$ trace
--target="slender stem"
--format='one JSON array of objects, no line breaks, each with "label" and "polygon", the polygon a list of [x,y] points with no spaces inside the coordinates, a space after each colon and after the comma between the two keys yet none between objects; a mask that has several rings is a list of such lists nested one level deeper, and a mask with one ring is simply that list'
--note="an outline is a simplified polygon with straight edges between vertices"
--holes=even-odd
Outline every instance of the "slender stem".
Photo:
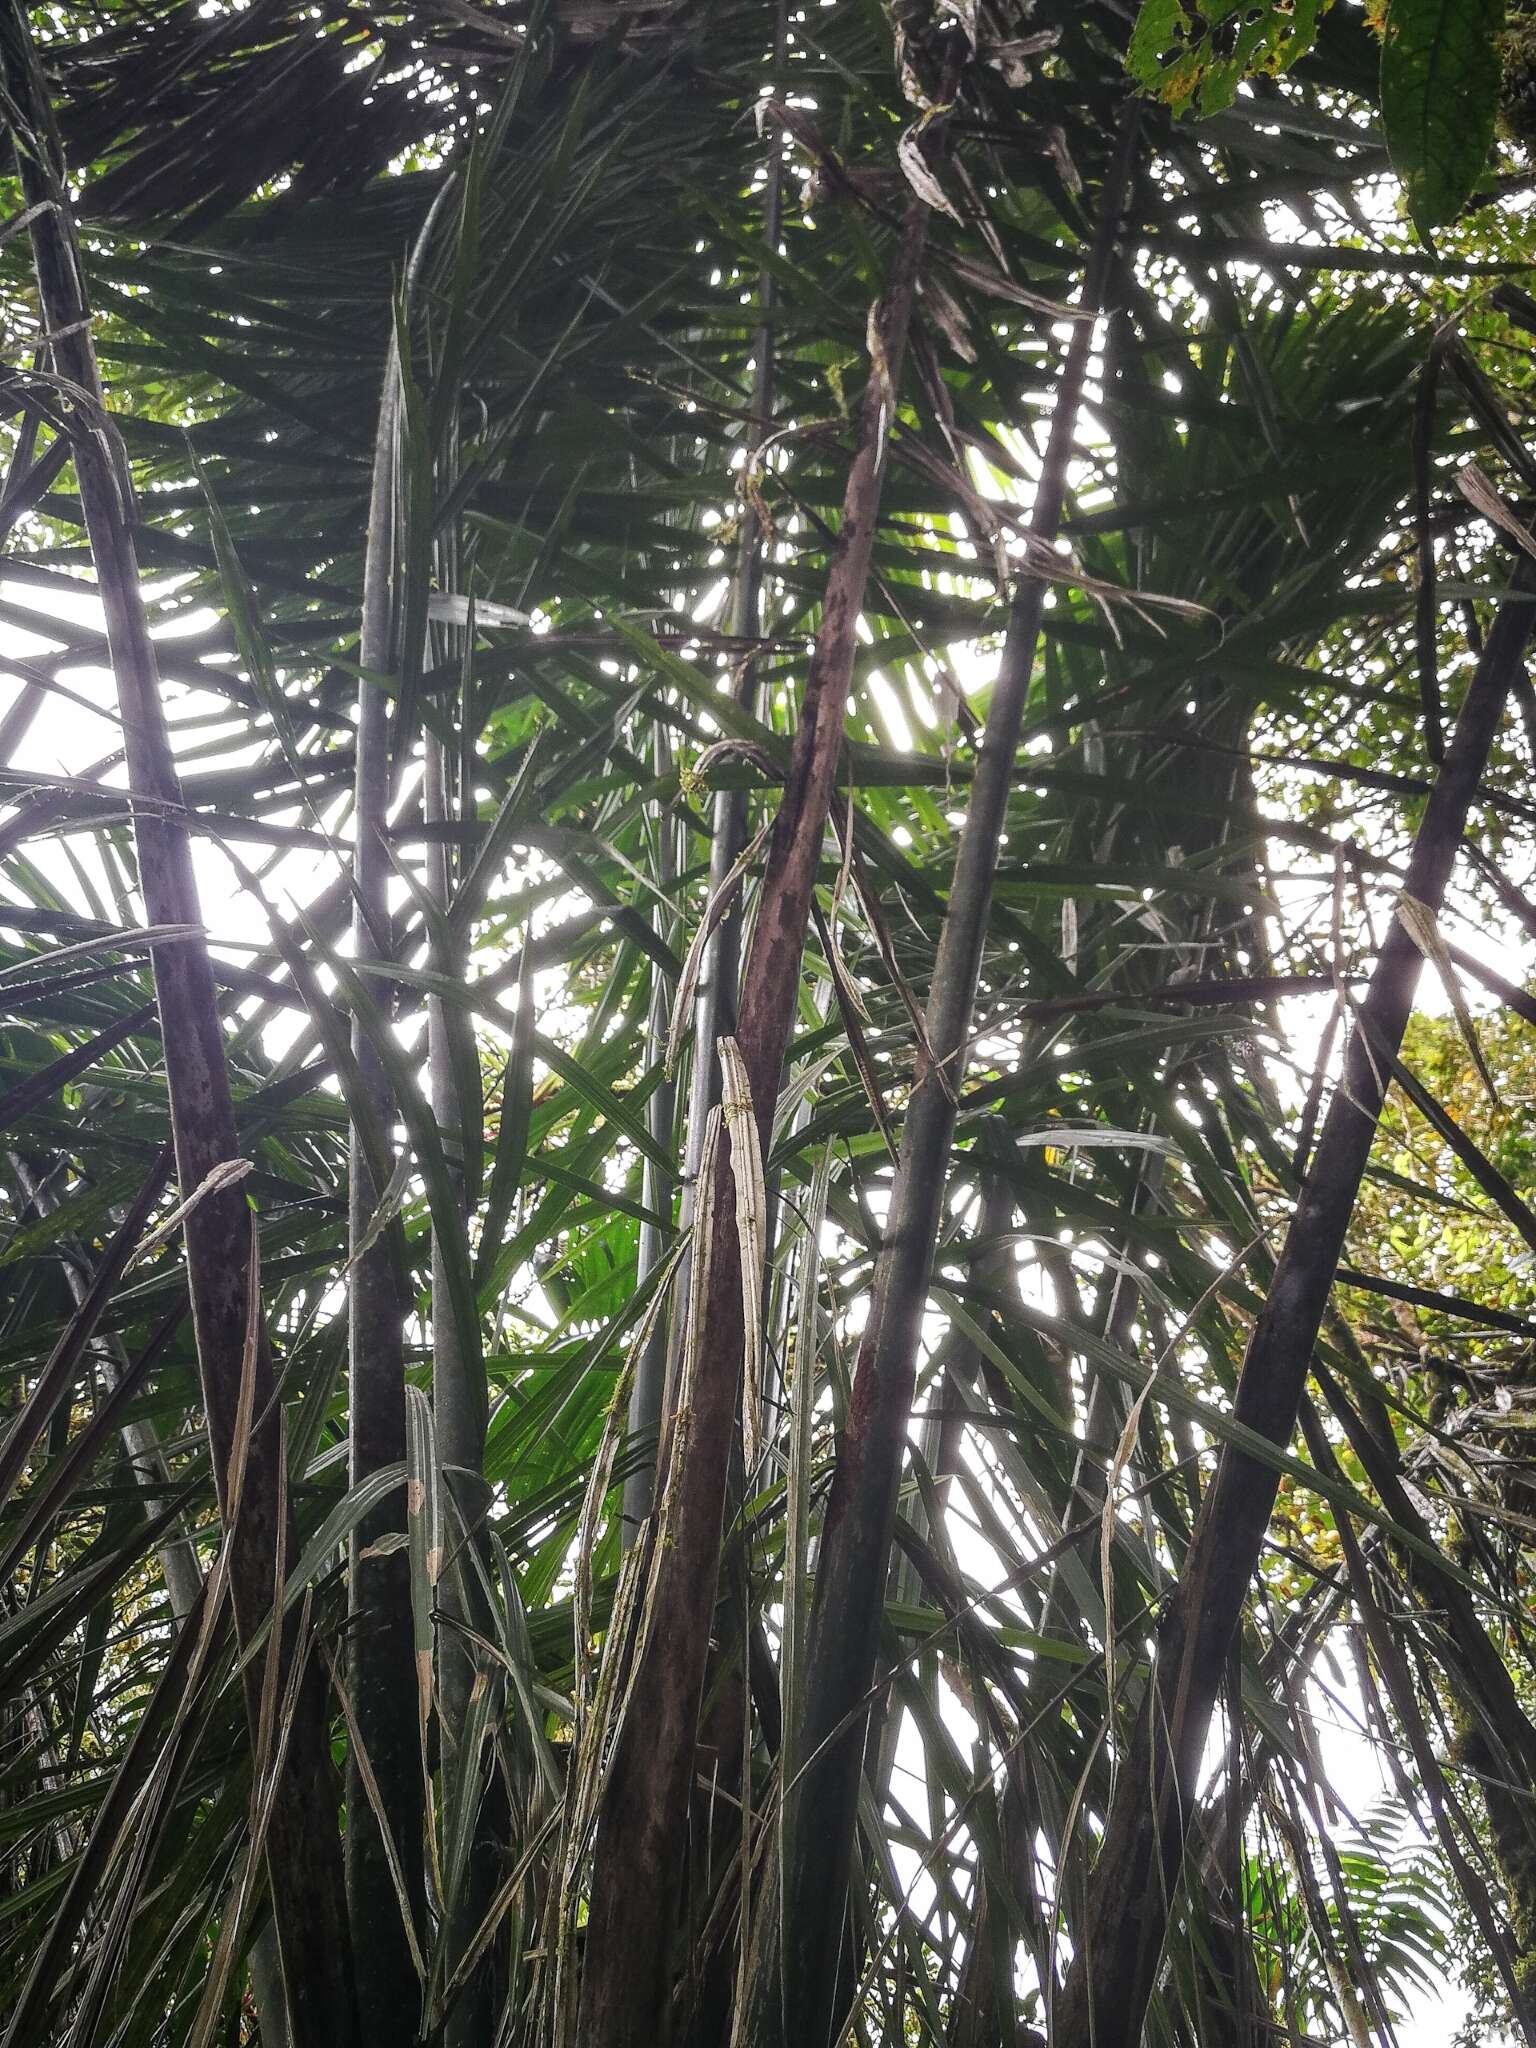
[{"label": "slender stem", "polygon": [[[352,1537],[349,1576],[349,1695],[415,1911],[421,1905],[423,1803],[408,1559],[399,1547],[379,1554],[381,1543],[407,1527],[403,1487],[362,1519]],[[399,427],[399,366],[393,337],[386,361],[378,420],[365,552],[355,773],[352,938],[355,957],[381,962],[393,957],[386,830],[392,783],[389,698],[382,678],[395,668],[396,450]],[[376,1233],[372,1247],[359,1253],[383,1195],[356,1125],[349,1136],[349,1244],[354,1250],[348,1290],[349,1380],[349,1475],[353,1485],[405,1458],[404,1295],[390,1232]],[[416,2037],[421,1994],[399,1923],[401,1908],[390,1856],[356,1755],[348,1752],[346,1874],[349,1909],[358,1945],[358,2006],[369,2041],[404,2048]],[[352,1029],[353,1055],[374,1128],[388,1140],[397,1112],[380,1052],[359,1018]],[[380,983],[374,997],[387,1025],[393,1006]]]},{"label": "slender stem", "polygon": [[[434,1416],[445,1487],[456,1507],[450,1536],[457,1563],[444,1577],[439,1595],[447,1625],[440,1635],[441,1721],[451,1733],[463,1728],[479,1666],[478,1657],[454,1624],[474,1624],[474,1563],[465,1546],[478,1544],[491,1493],[482,1476],[488,1412],[487,1386],[481,1360],[467,1357],[453,1307],[447,1255],[435,1223],[432,1238],[432,1331]],[[450,1138],[458,1132],[462,1161],[480,1134],[465,1125],[477,1106],[463,1103],[454,1061],[449,1010],[439,996],[428,1001],[428,1064],[431,1107],[440,1130]],[[488,1802],[482,1797],[476,1813],[468,1869],[448,1934],[451,1969],[458,1962],[481,1924],[493,1894],[498,1866]],[[475,1972],[451,2008],[445,2027],[446,2048],[479,2048],[492,2036],[491,1970],[483,1966]],[[447,748],[430,729],[424,736],[423,812],[428,824],[449,824],[455,815]],[[438,904],[447,908],[452,890],[452,852],[447,836],[429,842],[426,885]],[[451,957],[433,960],[438,973],[463,976],[462,947],[455,946]],[[463,1170],[455,1173],[460,1216],[468,1220]]]},{"label": "slender stem", "polygon": [[[156,946],[154,964],[178,1176],[184,1195],[194,1193],[216,1167],[240,1157],[220,1020],[156,657],[142,593],[134,536],[136,515],[124,451],[104,404],[81,261],[50,105],[40,80],[24,7],[14,0],[0,15],[0,47],[45,328],[55,371],[75,388],[73,458],[118,690],[130,789],[135,800],[135,830],[142,894],[150,923],[190,927],[191,935]],[[356,2039],[349,1931],[344,1909],[325,1695],[318,1664],[311,1663],[299,1689],[265,1849],[296,2048],[333,2048]],[[184,1223],[188,1286],[216,1483],[224,1507],[243,1372],[252,1272],[250,1212],[243,1189],[233,1186],[199,1201]],[[255,1411],[231,1556],[231,1587],[239,1636],[250,1641],[272,1615],[284,1515],[280,1432],[270,1353],[263,1330],[254,1365]],[[261,1660],[253,1658],[245,1684],[253,1741],[261,1728]]]},{"label": "slender stem", "polygon": [[[631,1446],[639,1455],[624,1484],[621,1544],[628,1550],[654,1502],[655,1458],[667,1374],[668,1332],[659,1318],[638,1363],[629,1412]],[[671,1080],[663,1080],[654,1088],[646,1104],[647,1133],[663,1153],[674,1144],[676,1092]],[[654,1066],[662,1060],[668,1032],[668,985],[654,962],[646,1037],[648,1062]],[[677,1177],[647,1157],[642,1170],[642,1203],[651,1216],[670,1212]],[[637,1246],[637,1282],[643,1287],[667,1252],[666,1232],[648,1217],[640,1222]],[[658,817],[658,882],[664,895],[671,892],[677,873],[676,834],[671,816],[663,810]],[[672,772],[673,758],[669,735],[659,726],[654,735],[654,769],[659,780]],[[658,903],[654,915],[654,928],[663,940],[672,938],[670,914]]]},{"label": "slender stem", "polygon": [[[738,902],[720,922],[707,945],[694,1009],[694,1037],[678,1224],[686,1234],[694,1219],[695,1192],[709,1112],[719,1100],[719,1077],[713,1050],[720,1037],[736,1031],[743,912]],[[751,640],[761,629],[764,531],[757,493],[748,489],[744,497],[729,618],[731,635]],[[759,324],[754,338],[750,440],[744,459],[750,467],[773,415],[775,392],[774,314],[776,291],[773,269],[765,262],[758,281]],[[684,1336],[683,1317],[675,1317],[670,1352],[654,1345],[640,1363],[631,1402],[630,1430],[641,1444],[657,1445],[668,1383]],[[749,792],[745,788],[716,791],[712,812],[707,901],[724,885],[748,841]],[[777,255],[782,226],[783,146],[776,134],[768,155],[763,206],[763,242],[768,253]],[[626,1485],[623,1532],[626,1548],[654,1501],[655,1449]],[[755,709],[758,692],[755,656],[749,653],[739,664],[735,688],[738,703]],[[783,72],[786,37],[787,0],[778,0],[774,54],[775,79]],[[675,1294],[679,1303],[689,1300],[690,1254],[685,1251]]]},{"label": "slender stem", "polygon": [[[794,1853],[783,1874],[782,1963],[764,1968],[758,1980],[753,2044],[790,2043],[822,2048],[837,2024],[831,2005],[845,1928],[845,1908],[866,1723],[855,1711],[870,1688],[931,1262],[943,1214],[949,1155],[1014,761],[1039,638],[1046,583],[1026,574],[1016,591],[960,841],[924,1024],[934,1063],[923,1058],[908,1106],[869,1312],[826,1514],[811,1619],[801,1754],[815,1757],[796,1797],[817,1825],[793,1831]],[[1096,323],[1086,317],[1077,323],[1064,365],[1031,523],[1038,540],[1049,544],[1059,533]],[[1097,312],[1104,294],[1129,178],[1137,125],[1132,115],[1106,190],[1084,290],[1084,311]]]},{"label": "slender stem", "polygon": [[[406,2048],[417,2039],[421,1990],[400,1924],[402,1903],[377,1812],[387,1815],[409,1907],[420,1925],[425,1903],[424,1792],[409,1564],[404,1550],[387,1543],[406,1529],[406,1498],[401,1487],[359,1522],[350,1542],[348,1690],[355,1721],[376,1786],[377,1802],[369,1795],[356,1753],[348,1753],[346,1866],[348,1901],[358,1952],[358,2001],[365,2032],[375,2048]],[[402,320],[392,327],[385,359],[375,439],[364,561],[355,757],[352,942],[354,957],[389,964],[397,955],[389,898],[392,869],[387,834],[402,745],[392,730],[387,679],[402,668],[400,566],[407,537],[399,530],[399,468],[403,410],[401,338],[437,224],[456,185],[451,175],[441,182],[412,246],[401,290]],[[408,1302],[393,1231],[377,1232],[367,1251],[356,1250],[372,1227],[383,1191],[356,1122],[349,1131],[349,1472],[353,1485],[406,1457],[404,1324]],[[369,1121],[390,1156],[398,1111],[380,1050],[359,1017],[352,1028],[353,1057]],[[379,980],[373,998],[386,1030],[395,1012],[389,985]]]},{"label": "slender stem", "polygon": [[[1206,1494],[1179,1580],[1157,1633],[1154,1675],[1131,1747],[1122,1759],[1073,1965],[1059,2002],[1053,2039],[1065,2048],[1131,2048],[1138,2040],[1160,1958],[1216,1691],[1273,1506],[1279,1474],[1264,1461],[1226,1446]],[[1423,958],[1402,921],[1394,917],[1345,1051],[1344,1068],[1240,1375],[1235,1404],[1236,1419],[1279,1447],[1288,1443],[1385,1097],[1389,1064],[1401,1045]],[[1536,577],[1523,559],[1477,666],[1449,748],[1428,798],[1408,868],[1406,893],[1438,913],[1453,869],[1461,836],[1536,614],[1529,599]]]},{"label": "slender stem", "polygon": [[[661,1446],[660,1487],[671,1490],[671,1544],[657,1571],[650,1633],[636,1672],[601,1811],[588,1920],[580,2034],[583,2048],[648,2048],[665,2038],[671,1985],[670,1949],[683,1881],[698,1717],[716,1594],[724,1503],[735,1432],[744,1343],[741,1277],[732,1176],[727,1169],[716,1177],[711,1206],[711,1254],[703,1320],[689,1340],[700,1346],[685,1457],[669,1470],[670,1439]],[[812,892],[834,794],[854,658],[887,461],[888,434],[928,227],[928,206],[916,199],[909,205],[878,317],[885,377],[872,365],[789,770],[771,841],[742,989],[738,1037],[765,1152],[797,994]]]}]

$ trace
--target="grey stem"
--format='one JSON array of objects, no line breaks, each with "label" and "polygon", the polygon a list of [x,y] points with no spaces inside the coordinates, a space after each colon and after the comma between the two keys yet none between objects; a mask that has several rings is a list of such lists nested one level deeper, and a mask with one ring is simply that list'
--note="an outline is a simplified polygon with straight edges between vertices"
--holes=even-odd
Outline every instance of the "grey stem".
[{"label": "grey stem", "polygon": [[[409,1906],[419,1916],[424,1906],[423,1773],[418,1732],[409,1566],[403,1551],[378,1547],[406,1528],[403,1486],[361,1520],[351,1539],[349,1580],[349,1685],[358,1729],[405,1875]],[[386,677],[398,669],[398,449],[403,397],[397,328],[387,350],[375,443],[364,565],[355,775],[352,936],[354,957],[388,964],[395,954],[389,895],[392,866],[386,833],[395,775]],[[365,2035],[376,2048],[406,2048],[416,2040],[421,1991],[400,1925],[401,1902],[378,1820],[355,1753],[348,1749],[346,1887],[358,1957],[357,1996]],[[374,1231],[371,1247],[353,1256],[348,1294],[349,1382],[349,1474],[352,1485],[405,1458],[404,1295],[390,1233]],[[390,1167],[397,1110],[381,1053],[359,1015],[351,1035],[366,1113],[384,1153],[378,1174],[355,1117],[349,1133],[349,1249],[369,1237]],[[407,309],[453,180],[441,185],[415,241],[402,288]],[[386,1031],[395,1007],[387,984],[374,978],[368,992]]]},{"label": "grey stem", "polygon": [[[743,930],[740,901],[720,922],[707,945],[695,998],[694,1034],[679,1215],[680,1230],[686,1232],[693,1222],[696,1186],[708,1116],[719,1100],[719,1076],[713,1049],[719,1037],[735,1031]],[[761,631],[764,530],[756,493],[748,489],[744,495],[729,619],[730,632],[748,640]],[[754,344],[750,442],[744,459],[750,466],[770,426],[776,393],[773,318],[776,292],[772,269],[765,263],[758,280],[759,321]],[[707,902],[724,883],[745,849],[748,833],[748,790],[732,788],[718,791],[713,801]],[[769,252],[777,253],[782,221],[783,147],[777,135],[767,160],[762,237]],[[658,1433],[665,1385],[657,1378],[637,1380],[630,1426]],[[756,656],[749,651],[740,663],[736,681],[736,700],[749,710],[757,708]],[[785,60],[786,12],[781,0],[778,12],[774,59],[776,75]],[[683,1315],[676,1315],[666,1371],[675,1371],[683,1335]],[[674,1297],[679,1304],[688,1301],[690,1257],[685,1250]]]},{"label": "grey stem", "polygon": [[[348,1681],[359,1732],[392,1825],[408,1885],[420,1872],[421,1777],[415,1721],[413,1644],[407,1557],[398,1550],[379,1554],[379,1545],[405,1528],[406,1506],[402,1487],[361,1520],[352,1538],[348,1587],[350,1646]],[[384,836],[391,789],[389,697],[379,677],[394,666],[395,448],[398,417],[398,367],[392,342],[381,399],[369,516],[359,657],[365,673],[358,692],[352,940],[356,958],[386,962],[392,955],[388,890],[391,868]],[[372,1248],[354,1255],[348,1294],[349,1370],[349,1479],[354,1486],[405,1457],[404,1300],[390,1236],[376,1233]],[[402,2047],[415,2033],[419,2002],[388,1853],[357,1757],[348,1749],[346,1871],[349,1909],[358,1950],[358,1998],[366,2037]],[[388,1154],[397,1113],[383,1060],[360,1016],[352,1025],[353,1050],[368,1111]],[[349,1246],[365,1241],[384,1189],[355,1119],[349,1137]],[[369,991],[387,1030],[394,1010],[386,985],[370,978]]]},{"label": "grey stem", "polygon": [[[632,1443],[640,1453],[625,1482],[620,1542],[629,1549],[640,1523],[650,1514],[654,1495],[655,1457],[667,1370],[667,1331],[664,1319],[658,1319],[639,1362],[630,1404],[629,1423]],[[654,1089],[647,1104],[647,1133],[663,1152],[674,1143],[675,1087],[665,1078]],[[668,989],[663,975],[653,966],[651,1003],[647,1026],[648,1059],[653,1066],[661,1061],[667,1037]],[[670,1212],[676,1175],[665,1173],[648,1157],[643,1164],[642,1204],[652,1216]],[[637,1281],[642,1287],[666,1253],[666,1236],[659,1224],[647,1219],[640,1223],[637,1250]],[[672,819],[664,813],[659,825],[658,877],[662,893],[669,893],[677,873],[676,834]],[[656,776],[660,779],[671,773],[674,758],[666,728],[658,726],[654,738]],[[670,920],[659,902],[653,915],[658,937],[670,938]]]},{"label": "grey stem", "polygon": [[[925,1014],[926,1038],[909,1100],[849,1406],[828,1500],[810,1624],[801,1741],[819,1760],[806,1771],[797,1798],[818,1825],[798,1831],[785,1865],[777,1955],[767,1947],[756,1981],[753,2018],[761,2048],[822,2047],[842,2031],[837,1955],[843,1943],[868,1717],[859,1714],[878,1661],[880,1600],[887,1574],[932,1261],[943,1220],[945,1189],[997,862],[1015,770],[1016,749],[1041,630],[1046,587],[1042,576],[1020,576],[962,829]],[[1061,373],[1030,526],[1039,541],[1051,545],[1060,532],[1096,322],[1078,322]],[[1131,115],[1100,199],[1101,218],[1089,255],[1081,309],[1100,311],[1129,185],[1138,121]]]},{"label": "grey stem", "polygon": [[[450,1544],[462,1556],[459,1568],[444,1573],[440,1595],[446,1626],[441,1639],[441,1704],[443,1725],[453,1739],[464,1723],[478,1669],[476,1656],[454,1625],[472,1622],[473,1565],[466,1548],[477,1540],[491,1497],[482,1475],[488,1408],[485,1380],[477,1360],[466,1358],[452,1302],[445,1254],[435,1227],[432,1242],[432,1333],[434,1418],[445,1481],[457,1509]],[[459,1131],[465,1149],[471,1142],[454,1066],[447,1008],[440,996],[428,1000],[428,1071],[432,1114],[448,1142],[450,1165],[456,1156],[451,1134]],[[453,1957],[461,1956],[484,1916],[494,1883],[496,1850],[483,1799],[476,1821],[476,1841],[450,1939]],[[449,2048],[476,2048],[491,2037],[491,1972],[483,1967],[472,1977],[448,2014],[444,2038]],[[454,812],[446,749],[430,730],[424,738],[424,817],[429,824],[449,824]],[[446,836],[429,841],[426,886],[435,900],[446,908],[452,892],[452,853]],[[462,974],[463,961],[457,948],[452,959],[435,963],[439,972]],[[463,1174],[455,1175],[458,1197],[464,1203]]]}]

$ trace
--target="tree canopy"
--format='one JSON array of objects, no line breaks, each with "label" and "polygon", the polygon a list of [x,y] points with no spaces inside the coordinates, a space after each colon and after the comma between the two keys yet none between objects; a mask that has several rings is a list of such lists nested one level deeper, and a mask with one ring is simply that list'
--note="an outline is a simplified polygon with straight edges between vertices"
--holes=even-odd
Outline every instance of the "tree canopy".
[{"label": "tree canopy", "polygon": [[[928,0],[145,0],[5,9],[0,438],[0,2027],[4,2048],[551,2048],[1387,2043],[1419,2002],[1449,1992],[1471,2040],[1536,2040],[1536,1657],[1531,1638],[1535,808],[1530,22],[1480,0],[1211,5]],[[1330,1724],[1353,1725],[1382,1777],[1339,1779]]]}]

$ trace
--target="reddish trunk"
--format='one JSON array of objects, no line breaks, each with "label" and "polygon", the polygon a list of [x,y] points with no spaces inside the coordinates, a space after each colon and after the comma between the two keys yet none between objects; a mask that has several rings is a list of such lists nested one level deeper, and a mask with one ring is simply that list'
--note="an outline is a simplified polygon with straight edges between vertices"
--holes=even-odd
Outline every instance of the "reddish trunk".
[{"label": "reddish trunk", "polygon": [[[659,1576],[654,1616],[600,1816],[587,1937],[580,2034],[583,2048],[653,2048],[665,2038],[670,2018],[671,1953],[684,1871],[697,1724],[715,1599],[725,1492],[743,1359],[741,1284],[732,1178],[722,1169],[713,1202],[713,1249],[686,1458],[671,1472],[664,1446],[658,1490],[675,1489],[675,1539]],[[774,828],[745,975],[737,1032],[765,1150],[798,991],[811,896],[836,783],[855,649],[886,465],[887,440],[926,234],[928,208],[912,200],[878,319],[887,381],[871,373],[785,790]],[[696,1058],[713,1058],[713,1048],[698,1047]]]},{"label": "reddish trunk", "polygon": [[[201,927],[201,916],[180,789],[160,694],[159,674],[142,598],[133,534],[134,511],[125,457],[103,402],[76,242],[49,109],[40,85],[23,10],[10,8],[1,31],[7,88],[31,126],[14,136],[27,201],[41,305],[56,368],[81,394],[74,460],[121,706],[143,898],[150,923]],[[312,1662],[300,1693],[266,1846],[295,2042],[302,2048],[336,2048],[355,2039],[350,1953],[342,1896],[335,1775],[331,1764],[323,1680]],[[179,1180],[184,1195],[192,1194],[215,1167],[240,1156],[212,971],[201,933],[155,947],[154,963]],[[201,1201],[184,1222],[187,1273],[214,1469],[223,1506],[242,1370],[251,1273],[250,1209],[237,1185]],[[256,1362],[255,1415],[231,1563],[231,1585],[239,1637],[250,1640],[271,1614],[282,1517],[281,1442],[269,1351],[263,1337]],[[253,1732],[260,1709],[261,1660],[246,1673]]]}]

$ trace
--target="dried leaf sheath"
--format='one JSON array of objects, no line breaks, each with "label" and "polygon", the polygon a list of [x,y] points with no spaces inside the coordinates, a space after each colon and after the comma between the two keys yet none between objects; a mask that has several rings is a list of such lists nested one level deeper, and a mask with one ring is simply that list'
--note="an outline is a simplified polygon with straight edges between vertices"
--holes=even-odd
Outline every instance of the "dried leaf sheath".
[{"label": "dried leaf sheath", "polygon": [[[581,2015],[582,2048],[651,2048],[666,2036],[670,1995],[670,1946],[683,1870],[697,1725],[715,1596],[726,1479],[744,1361],[742,1287],[733,1175],[716,1181],[707,1302],[690,1335],[699,1353],[687,1457],[668,1470],[668,1518],[674,1532],[656,1589],[654,1634],[634,1683],[632,1707],[611,1768],[595,1851]],[[743,985],[736,1039],[762,1145],[766,1149],[799,979],[812,890],[835,789],[860,611],[869,571],[888,451],[888,386],[897,386],[927,232],[928,208],[915,198],[908,207],[879,316],[883,376],[870,375],[784,794],[774,824]]]},{"label": "dried leaf sheath", "polygon": [[743,1061],[736,1042],[728,1037],[720,1039],[718,1053],[722,1074],[721,1110],[730,1149],[738,1255],[741,1277],[744,1336],[743,1387],[743,1431],[745,1458],[749,1473],[756,1464],[760,1446],[764,1348],[762,1305],[767,1222],[767,1195],[758,1125]]}]

